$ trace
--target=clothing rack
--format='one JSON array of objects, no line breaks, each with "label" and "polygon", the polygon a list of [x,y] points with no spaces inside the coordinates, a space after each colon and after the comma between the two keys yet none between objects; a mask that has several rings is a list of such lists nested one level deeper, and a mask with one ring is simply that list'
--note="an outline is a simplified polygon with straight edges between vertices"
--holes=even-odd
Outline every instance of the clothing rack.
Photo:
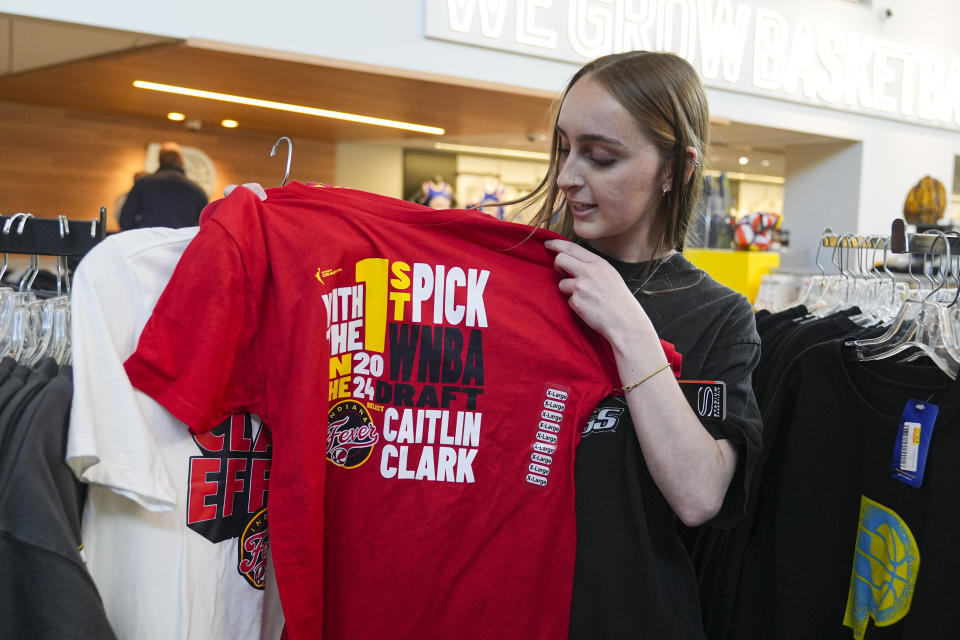
[{"label": "clothing rack", "polygon": [[905,220],[897,218],[893,221],[891,232],[891,251],[895,253],[909,253],[913,255],[932,254],[946,254],[948,242],[950,254],[956,256],[960,250],[960,236],[934,233],[907,233]]},{"label": "clothing rack", "polygon": [[8,216],[0,215],[0,252],[80,258],[105,238],[106,218],[106,207],[100,207],[99,217],[92,220],[70,220],[63,216],[56,218],[41,218],[26,214],[19,213]]},{"label": "clothing rack", "polygon": [[881,236],[860,236],[849,234],[839,235],[825,236],[821,238],[821,246],[826,247],[838,247],[842,249],[882,249],[886,243],[886,238]]}]

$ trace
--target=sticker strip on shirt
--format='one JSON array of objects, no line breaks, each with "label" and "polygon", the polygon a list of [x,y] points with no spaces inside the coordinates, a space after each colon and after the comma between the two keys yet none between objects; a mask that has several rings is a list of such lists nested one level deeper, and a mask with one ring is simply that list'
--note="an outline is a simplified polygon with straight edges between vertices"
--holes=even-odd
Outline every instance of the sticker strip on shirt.
[{"label": "sticker strip on shirt", "polygon": [[547,487],[548,479],[559,439],[563,417],[569,393],[569,389],[563,386],[549,383],[544,387],[542,404],[530,457],[527,463],[525,482],[542,487]]}]

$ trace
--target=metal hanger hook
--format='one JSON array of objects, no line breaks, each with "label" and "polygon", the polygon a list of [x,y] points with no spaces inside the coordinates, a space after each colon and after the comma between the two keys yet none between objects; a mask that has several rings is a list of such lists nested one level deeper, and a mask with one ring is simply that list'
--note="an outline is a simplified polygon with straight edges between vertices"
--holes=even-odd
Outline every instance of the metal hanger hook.
[{"label": "metal hanger hook", "polygon": [[269,156],[274,157],[281,142],[285,141],[287,144],[287,156],[285,170],[280,186],[284,186],[289,177],[292,160],[292,155],[293,151],[292,146],[292,142],[290,138],[286,136],[282,136],[274,143]]},{"label": "metal hanger hook", "polygon": [[4,235],[8,235],[11,232],[12,226],[17,219],[21,220],[20,224],[17,231],[18,235],[22,235],[26,219],[34,216],[30,213],[18,212],[8,218],[3,227],[3,231]]},{"label": "metal hanger hook", "polygon": [[[70,286],[68,268],[66,257],[58,255],[56,259],[57,277],[56,290],[59,297],[62,293],[64,286],[68,295],[70,292]],[[69,222],[64,214],[58,215],[59,233],[61,240],[65,240],[70,235]]]},{"label": "metal hanger hook", "polygon": [[[943,239],[945,246],[945,253],[948,264],[951,260],[950,241],[944,232],[938,229],[934,229],[930,231],[937,236],[932,243],[929,252],[924,254],[924,258],[926,261],[926,256],[930,255],[930,270],[932,273],[933,265],[933,257],[936,253],[935,249],[938,240]],[[940,272],[940,282],[937,284],[934,280],[931,273],[927,273],[926,264],[924,271],[931,283],[931,290],[924,299],[928,300],[943,287],[946,281],[946,276],[943,271],[943,262],[938,264]],[[938,286],[933,287],[934,283]]]},{"label": "metal hanger hook", "polygon": [[837,236],[830,227],[826,227],[821,235],[820,241],[818,244],[815,256],[815,262],[820,272],[822,277],[825,277],[825,272],[819,261],[820,252],[827,238],[830,237],[836,238]]},{"label": "metal hanger hook", "polygon": [[[947,307],[954,307],[960,297],[960,273],[954,269],[952,260],[949,265],[950,271],[953,275],[957,283],[957,288],[954,299]],[[946,233],[947,236],[960,238],[960,232],[953,230]],[[948,240],[948,251],[950,243]]]}]

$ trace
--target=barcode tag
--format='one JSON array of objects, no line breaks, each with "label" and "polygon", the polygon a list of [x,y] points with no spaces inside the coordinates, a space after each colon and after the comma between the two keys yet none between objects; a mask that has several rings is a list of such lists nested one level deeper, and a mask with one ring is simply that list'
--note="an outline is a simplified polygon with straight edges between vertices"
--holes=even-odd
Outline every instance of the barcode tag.
[{"label": "barcode tag", "polygon": [[895,442],[892,476],[915,488],[921,487],[935,421],[938,413],[938,407],[928,402],[922,402],[911,398],[906,404],[899,426],[899,436]]},{"label": "barcode tag", "polygon": [[904,421],[902,428],[901,439],[900,469],[916,473],[920,438],[922,431],[920,423]]}]

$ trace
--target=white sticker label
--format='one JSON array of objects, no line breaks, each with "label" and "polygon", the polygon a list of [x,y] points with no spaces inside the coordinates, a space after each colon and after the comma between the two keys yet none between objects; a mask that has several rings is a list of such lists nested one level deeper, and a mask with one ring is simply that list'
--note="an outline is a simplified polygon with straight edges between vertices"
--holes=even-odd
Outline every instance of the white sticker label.
[{"label": "white sticker label", "polygon": [[543,419],[550,420],[556,422],[560,422],[563,417],[561,413],[554,412],[552,411],[544,410],[541,412],[541,416]]},{"label": "white sticker label", "polygon": [[562,391],[556,390],[557,389],[548,388],[546,393],[547,397],[556,400],[562,401],[566,401],[568,394]]},{"label": "white sticker label", "polygon": [[547,478],[530,473],[526,474],[526,482],[539,486],[547,486]]},{"label": "white sticker label", "polygon": [[559,424],[547,421],[539,421],[539,428],[543,430],[548,431],[552,433],[560,433],[560,428]]},{"label": "white sticker label", "polygon": [[549,467],[544,466],[533,463],[531,463],[528,468],[531,472],[545,476],[549,475],[550,471]]},{"label": "white sticker label", "polygon": [[532,445],[534,450],[542,453],[552,455],[556,450],[556,446],[542,442],[536,442]]},{"label": "white sticker label", "polygon": [[558,438],[556,435],[548,433],[542,431],[538,431],[536,435],[536,439],[545,442],[552,444],[556,444],[558,442]]},{"label": "white sticker label", "polygon": [[552,464],[552,457],[548,455],[544,455],[535,452],[531,454],[531,459],[535,462],[546,465]]},{"label": "white sticker label", "polygon": [[551,400],[548,399],[544,401],[544,407],[560,412],[564,411],[565,407],[564,403]]}]

